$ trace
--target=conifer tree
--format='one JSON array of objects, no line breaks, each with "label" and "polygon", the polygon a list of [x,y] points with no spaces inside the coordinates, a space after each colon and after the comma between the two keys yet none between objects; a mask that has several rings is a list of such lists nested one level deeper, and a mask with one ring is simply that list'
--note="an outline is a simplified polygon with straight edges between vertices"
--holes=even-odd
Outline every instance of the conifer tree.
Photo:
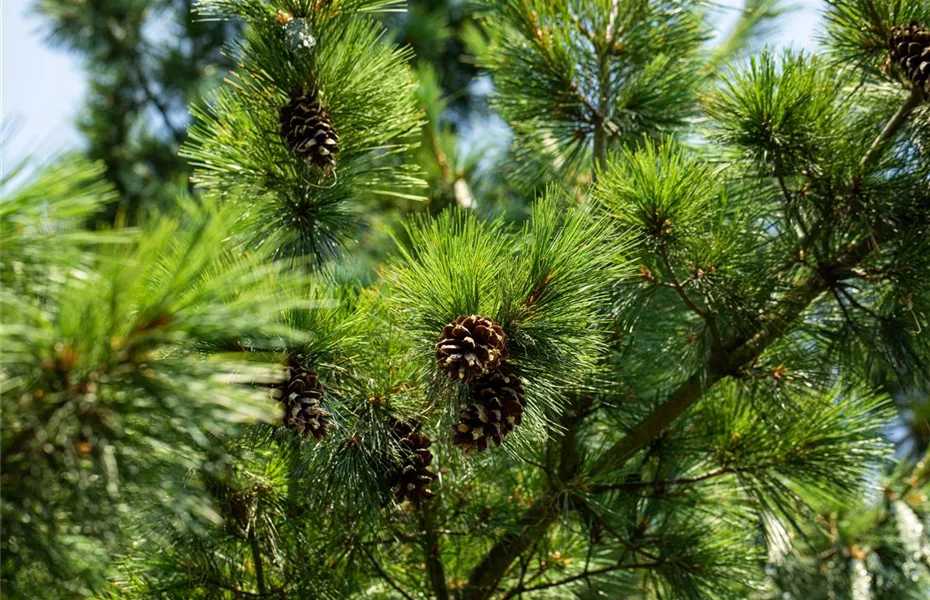
[{"label": "conifer tree", "polygon": [[227,41],[238,32],[238,24],[231,22],[212,22],[199,19],[192,12],[193,0],[128,0],[108,1],[36,0],[28,4],[43,18],[44,31],[51,43],[78,55],[84,64],[88,82],[88,93],[77,123],[90,159],[102,162],[106,168],[104,176],[120,194],[93,217],[96,221],[113,221],[116,217],[134,221],[148,211],[168,208],[178,193],[186,189],[191,168],[178,155],[178,150],[185,137],[189,117],[187,107],[214,88],[234,64],[222,51]]},{"label": "conifer tree", "polygon": [[[831,0],[824,54],[763,50],[736,61],[779,5],[752,1],[731,37],[714,46],[705,3],[682,0],[501,0],[478,4],[484,34],[473,41],[479,64],[495,81],[491,105],[512,130],[512,148],[499,167],[511,198],[532,197],[523,218],[494,217],[458,199],[436,215],[424,210],[383,234],[377,207],[422,199],[430,174],[416,164],[424,124],[439,124],[419,103],[411,53],[383,34],[400,0],[203,0],[198,16],[239,22],[244,35],[230,50],[238,67],[216,94],[196,109],[184,149],[199,195],[135,229],[84,231],[80,224],[113,197],[99,166],[74,159],[4,196],[2,208],[3,356],[3,594],[18,597],[209,598],[749,598],[923,598],[930,589],[927,456],[891,468],[893,399],[924,386],[930,362],[930,158],[927,144],[930,127],[930,6],[917,0]],[[359,248],[376,235],[391,236],[393,249]]]}]

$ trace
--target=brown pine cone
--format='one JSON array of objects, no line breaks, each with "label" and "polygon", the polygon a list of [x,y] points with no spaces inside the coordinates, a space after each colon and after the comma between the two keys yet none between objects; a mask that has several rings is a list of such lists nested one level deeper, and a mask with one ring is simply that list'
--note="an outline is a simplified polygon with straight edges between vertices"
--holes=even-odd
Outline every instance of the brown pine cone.
[{"label": "brown pine cone", "polygon": [[460,422],[454,426],[453,443],[467,452],[483,452],[488,448],[490,439],[498,447],[507,435],[520,425],[526,404],[525,394],[519,377],[512,368],[504,365],[497,371],[475,380],[471,388],[472,403],[460,412]]},{"label": "brown pine cone", "polygon": [[421,425],[416,422],[404,422],[394,419],[391,423],[391,429],[399,439],[404,455],[401,463],[391,472],[386,477],[387,482],[395,494],[397,502],[409,501],[415,506],[419,506],[423,500],[433,497],[436,494],[426,487],[438,477],[427,469],[432,461],[433,455],[428,449],[432,442],[419,431]]},{"label": "brown pine cone", "polygon": [[332,172],[336,165],[336,156],[339,152],[338,137],[333,127],[332,121],[322,104],[317,89],[311,86],[306,86],[293,93],[290,102],[279,109],[280,133],[292,153],[301,158],[305,159],[308,165],[312,165],[326,173]]},{"label": "brown pine cone", "polygon": [[888,45],[890,62],[896,68],[911,82],[918,88],[930,94],[930,30],[913,21],[909,25],[893,27]]},{"label": "brown pine cone", "polygon": [[483,375],[495,370],[507,356],[507,339],[502,329],[490,317],[472,315],[460,317],[445,327],[436,346],[436,359],[442,369],[446,371],[450,378],[464,382],[469,382],[475,377]]},{"label": "brown pine cone", "polygon": [[274,386],[273,397],[282,403],[284,410],[283,423],[285,427],[295,430],[304,438],[311,433],[316,440],[322,439],[331,425],[331,414],[322,405],[324,394],[323,386],[314,372],[292,366],[289,370],[289,376],[286,381],[278,385]]}]

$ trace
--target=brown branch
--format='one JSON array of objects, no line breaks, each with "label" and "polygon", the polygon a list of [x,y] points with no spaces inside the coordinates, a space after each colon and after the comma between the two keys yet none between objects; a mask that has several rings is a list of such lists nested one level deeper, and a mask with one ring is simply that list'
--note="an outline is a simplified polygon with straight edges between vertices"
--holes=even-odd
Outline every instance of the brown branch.
[{"label": "brown branch", "polygon": [[624,437],[607,450],[588,472],[588,476],[594,476],[611,467],[620,464],[645,446],[683,413],[715,383],[724,376],[724,373],[701,369],[678,386],[661,405],[655,408],[651,414]]},{"label": "brown branch", "polygon": [[[606,129],[606,122],[609,118],[610,98],[611,94],[610,85],[610,48],[595,44],[598,61],[598,101],[593,146],[594,162],[593,179],[596,183],[598,173],[607,169],[607,157],[608,137]],[[609,43],[609,39],[604,42]]]},{"label": "brown branch", "polygon": [[257,584],[258,594],[263,596],[266,592],[263,564],[259,543],[255,534],[254,522],[249,529],[248,539],[252,554]]},{"label": "brown branch", "polygon": [[588,488],[588,492],[597,493],[619,490],[629,490],[653,486],[688,485],[697,483],[723,475],[739,473],[741,469],[733,467],[720,467],[692,477],[653,481],[634,481],[595,485]]},{"label": "brown branch", "polygon": [[541,494],[520,519],[516,530],[508,532],[501,536],[481,562],[473,568],[459,598],[463,600],[488,600],[514,561],[530,548],[535,546],[538,541],[562,513],[560,500],[565,497],[560,488],[575,478],[580,461],[575,444],[577,431],[584,416],[590,413],[588,409],[592,400],[588,398],[579,398],[573,406],[567,406],[563,414],[561,423],[564,430],[559,449],[560,463],[557,470],[558,481],[551,481],[546,493]]},{"label": "brown branch", "polygon": [[448,600],[449,596],[444,567],[441,557],[440,541],[435,528],[435,518],[433,512],[434,508],[433,503],[426,503],[421,509],[419,514],[421,525],[424,531],[423,542],[426,567],[436,600]]},{"label": "brown branch", "polygon": [[529,562],[535,552],[541,538],[537,538],[533,545],[525,556],[520,554],[521,571],[517,586],[513,588],[500,599],[503,600],[508,600],[516,595],[520,594],[526,587],[526,583],[530,582],[541,576],[545,571],[545,567],[541,565],[535,574],[528,580],[526,578],[527,571],[529,567]]},{"label": "brown branch", "polygon": [[577,452],[576,439],[580,424],[584,417],[591,414],[590,408],[594,401],[592,397],[585,395],[574,398],[572,403],[566,406],[563,412],[561,422],[564,432],[560,442],[560,461],[557,473],[561,484],[564,485],[574,477],[580,463],[580,457]]},{"label": "brown branch", "polygon": [[904,123],[910,114],[921,102],[923,98],[923,93],[920,89],[915,87],[904,103],[895,114],[888,122],[882,131],[873,142],[870,148],[862,158],[859,165],[865,167],[870,165],[881,153],[884,146],[897,132]]},{"label": "brown branch", "polygon": [[414,600],[408,593],[399,586],[381,566],[374,557],[364,546],[360,546],[376,570],[380,577],[386,581],[389,585],[407,600]]},{"label": "brown branch", "polygon": [[540,584],[533,586],[521,588],[516,588],[506,595],[505,599],[510,598],[520,593],[536,591],[564,585],[594,576],[616,571],[630,569],[646,569],[658,567],[663,564],[661,560],[656,562],[633,564],[619,564],[588,571],[556,581]]},{"label": "brown branch", "polygon": [[538,538],[542,536],[561,514],[560,506],[558,501],[559,495],[550,490],[538,498],[520,519],[517,530],[506,533],[497,541],[481,562],[473,568],[460,597],[464,600],[487,600],[494,591],[514,560],[531,546]]}]

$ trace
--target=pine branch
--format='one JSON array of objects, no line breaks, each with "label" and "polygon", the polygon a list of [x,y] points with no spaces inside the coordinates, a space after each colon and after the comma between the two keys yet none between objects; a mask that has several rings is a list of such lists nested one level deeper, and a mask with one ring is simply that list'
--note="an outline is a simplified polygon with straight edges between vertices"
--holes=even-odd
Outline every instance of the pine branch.
[{"label": "pine branch", "polygon": [[[619,465],[650,442],[681,415],[715,383],[725,375],[717,369],[701,369],[677,387],[674,392],[644,420],[622,439],[613,445],[594,465],[586,474],[592,477],[611,467]],[[712,358],[710,363],[720,363],[719,359]],[[718,356],[716,350],[711,357]]]},{"label": "pine branch", "polygon": [[610,87],[610,65],[609,48],[614,35],[609,30],[605,35],[604,43],[595,43],[598,62],[598,92],[599,92],[593,144],[594,163],[594,182],[597,178],[597,173],[607,169],[607,159],[608,135],[606,129],[606,124],[609,118],[608,111],[611,96]]},{"label": "pine branch", "polygon": [[721,476],[729,474],[737,474],[743,472],[743,470],[735,467],[719,467],[695,476],[664,480],[634,481],[595,485],[589,488],[591,492],[598,493],[619,490],[632,490],[650,487],[662,487],[674,485],[689,485],[701,482]]},{"label": "pine branch", "polygon": [[370,561],[381,578],[385,580],[391,587],[407,600],[413,600],[413,598],[402,588],[396,582],[381,566],[370,552],[363,545],[360,546]]},{"label": "pine branch", "polygon": [[880,154],[884,146],[897,132],[906,121],[911,112],[920,104],[923,99],[923,93],[920,89],[915,87],[898,111],[890,119],[883,130],[876,138],[867,152],[861,159],[860,164],[863,168],[869,166]]},{"label": "pine branch", "polygon": [[637,564],[621,564],[613,565],[592,570],[586,570],[582,573],[567,577],[560,580],[549,582],[528,587],[518,586],[511,590],[504,596],[503,600],[508,600],[513,597],[526,592],[531,592],[561,586],[592,577],[621,570],[644,569],[653,569],[662,565],[662,561]]},{"label": "pine branch", "polygon": [[517,531],[506,533],[497,541],[481,562],[472,569],[469,579],[461,595],[462,600],[484,600],[489,599],[513,561],[542,536],[561,514],[557,493],[550,489],[540,496],[520,519]]},{"label": "pine branch", "polygon": [[556,484],[550,477],[550,487],[540,495],[519,521],[519,528],[515,531],[504,534],[494,545],[482,561],[473,568],[460,600],[485,600],[490,597],[514,560],[530,547],[535,545],[562,513],[560,501],[563,497],[562,490],[556,486],[564,486],[575,478],[580,462],[575,445],[577,432],[584,417],[590,414],[589,407],[592,399],[584,398],[572,409],[566,408],[561,421],[564,430],[559,449],[561,461],[558,471],[560,481]]},{"label": "pine branch", "polygon": [[[689,408],[716,382],[756,359],[769,346],[787,332],[813,300],[828,288],[828,282],[818,273],[814,273],[785,294],[779,309],[770,315],[765,325],[737,346],[735,350],[726,354],[714,350],[705,366],[676,388],[665,402],[656,408],[653,413],[607,451],[587,474],[593,476],[612,466],[620,464],[641,449]],[[848,271],[879,246],[877,239],[870,236],[845,252],[831,265],[830,270],[836,272]]]},{"label": "pine branch", "polygon": [[449,596],[444,567],[441,557],[440,541],[435,528],[435,519],[433,511],[438,502],[428,503],[421,507],[419,516],[424,533],[423,540],[425,560],[430,581],[437,600],[448,600]]},{"label": "pine branch", "polygon": [[[769,316],[757,331],[732,345],[733,351],[714,349],[703,366],[682,383],[643,421],[607,450],[595,464],[585,473],[585,477],[593,477],[633,456],[682,415],[717,382],[754,360],[793,326],[808,306],[828,288],[828,282],[818,273],[814,273],[797,284],[783,296],[781,304]],[[554,523],[560,513],[557,493],[549,489],[537,499],[520,520],[520,530],[503,535],[485,557],[473,570],[462,600],[486,600],[492,592],[513,561]],[[841,253],[828,269],[833,272],[844,272],[854,267],[879,247],[879,239],[873,234]],[[913,94],[875,142],[880,146],[892,136],[913,109]],[[862,159],[862,164],[868,164],[874,157],[872,148]],[[563,482],[569,484],[567,477]]]},{"label": "pine branch", "polygon": [[266,592],[263,563],[260,546],[257,538],[255,534],[254,522],[249,529],[248,540],[252,554],[258,591],[259,595],[264,595]]},{"label": "pine branch", "polygon": [[185,131],[176,127],[173,123],[168,113],[168,109],[161,101],[152,89],[149,81],[142,68],[135,64],[133,71],[147,100],[152,103],[160,114],[165,125],[176,142],[182,141],[185,135]]}]

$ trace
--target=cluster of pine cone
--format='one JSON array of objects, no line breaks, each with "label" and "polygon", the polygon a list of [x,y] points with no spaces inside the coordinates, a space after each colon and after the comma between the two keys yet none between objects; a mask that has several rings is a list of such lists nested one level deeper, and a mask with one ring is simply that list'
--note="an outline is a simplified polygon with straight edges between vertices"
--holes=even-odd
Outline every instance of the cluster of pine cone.
[{"label": "cluster of pine cone", "polygon": [[889,54],[889,64],[900,71],[916,88],[930,94],[930,30],[915,22],[905,25],[892,28],[888,44]]},{"label": "cluster of pine cone", "polygon": [[463,315],[445,327],[436,346],[436,361],[449,377],[468,385],[472,403],[460,411],[458,424],[454,426],[453,443],[469,453],[486,451],[490,440],[499,446],[505,437],[521,423],[526,404],[525,393],[518,373],[507,362],[507,337],[499,325],[487,316]]}]

